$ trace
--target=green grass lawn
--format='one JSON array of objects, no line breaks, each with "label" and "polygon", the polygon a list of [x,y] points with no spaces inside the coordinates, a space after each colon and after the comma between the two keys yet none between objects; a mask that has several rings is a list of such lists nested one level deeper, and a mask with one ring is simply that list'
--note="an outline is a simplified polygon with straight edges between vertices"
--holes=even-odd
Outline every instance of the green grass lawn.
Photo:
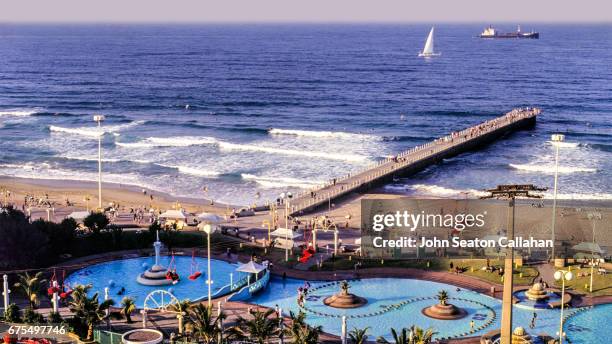
[{"label": "green grass lawn", "polygon": [[[566,288],[582,294],[597,296],[612,295],[612,274],[606,274],[602,275],[598,274],[596,269],[593,278],[593,290],[592,295],[589,291],[590,279],[590,268],[587,267],[580,269],[578,265],[573,265],[571,268],[574,278],[570,281],[566,281]],[[555,286],[561,289],[561,283],[555,281]],[[579,274],[583,276],[578,277]]]},{"label": "green grass lawn", "polygon": [[[347,256],[342,256],[333,260],[331,259],[325,261],[321,267],[314,266],[310,267],[312,271],[323,270],[327,271],[338,270],[351,270],[358,261],[361,261],[361,268],[389,267],[406,268],[429,269],[433,271],[450,271],[450,264],[452,261],[454,267],[458,266],[464,269],[461,274],[475,277],[483,280],[495,283],[502,283],[501,277],[497,272],[487,272],[480,269],[486,265],[486,259],[451,259],[441,258],[425,260],[390,260],[382,261],[379,259],[357,259],[349,260]],[[530,285],[538,275],[538,271],[533,267],[522,266],[514,269],[514,283],[517,285]],[[503,266],[503,260],[498,260],[492,259],[489,264],[498,268]]]}]

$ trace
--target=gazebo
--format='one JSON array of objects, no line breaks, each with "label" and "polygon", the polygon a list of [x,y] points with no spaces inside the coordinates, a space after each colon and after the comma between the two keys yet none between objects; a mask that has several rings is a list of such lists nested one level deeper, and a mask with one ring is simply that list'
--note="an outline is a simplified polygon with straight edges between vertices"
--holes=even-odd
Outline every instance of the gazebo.
[{"label": "gazebo", "polygon": [[275,238],[275,242],[277,247],[284,248],[288,248],[292,249],[293,247],[297,246],[295,243],[295,239],[302,237],[302,234],[298,233],[292,229],[284,228],[279,228],[269,234]]},{"label": "gazebo", "polygon": [[186,226],[186,222],[187,216],[182,210],[168,210],[158,216],[160,217],[158,218],[165,219],[165,223],[169,225],[176,224],[177,229],[181,229]]},{"label": "gazebo", "polygon": [[254,274],[255,276],[255,280],[257,281],[259,277],[259,273],[266,270],[268,268],[265,266],[257,263],[252,260],[248,262],[240,265],[236,270],[237,272],[241,272],[249,274],[248,283],[249,285],[250,283],[250,274]]},{"label": "gazebo", "polygon": [[573,258],[580,259],[589,259],[593,256],[596,259],[600,259],[604,255],[606,251],[601,248],[597,243],[587,242],[582,242],[572,247],[572,248],[576,253]]}]

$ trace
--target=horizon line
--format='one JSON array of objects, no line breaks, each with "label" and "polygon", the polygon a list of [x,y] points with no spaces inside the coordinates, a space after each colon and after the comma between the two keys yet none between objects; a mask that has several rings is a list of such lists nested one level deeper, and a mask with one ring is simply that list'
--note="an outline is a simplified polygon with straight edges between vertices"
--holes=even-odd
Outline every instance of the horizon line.
[{"label": "horizon line", "polygon": [[25,21],[15,20],[0,20],[0,25],[5,24],[87,24],[95,25],[104,24],[129,24],[133,25],[146,24],[166,25],[170,24],[175,25],[196,25],[219,24],[251,25],[258,24],[279,24],[310,25],[322,25],[320,24],[333,25],[370,24],[383,25],[388,24],[397,25],[448,24],[477,24],[482,25],[483,23],[490,24],[511,24],[515,25],[524,23],[531,24],[591,24],[600,25],[605,24],[612,25],[612,20],[580,21],[582,20],[495,20],[491,21],[469,20],[448,20],[438,21],[434,20],[400,21],[387,21],[383,20],[359,21],[342,20],[326,21],[310,20],[312,21],[256,20],[250,21],[230,20],[188,21],[158,20],[135,20],[131,21],[117,20],[104,20],[96,21],[74,20]]}]

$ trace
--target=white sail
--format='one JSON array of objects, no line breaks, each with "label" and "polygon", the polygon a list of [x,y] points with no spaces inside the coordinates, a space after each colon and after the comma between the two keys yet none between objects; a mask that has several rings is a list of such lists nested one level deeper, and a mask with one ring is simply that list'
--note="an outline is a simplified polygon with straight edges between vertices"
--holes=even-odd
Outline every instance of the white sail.
[{"label": "white sail", "polygon": [[422,54],[430,54],[434,53],[434,28],[432,27],[427,38]]},{"label": "white sail", "polygon": [[432,27],[430,31],[424,46],[423,50],[419,55],[419,56],[424,57],[439,56],[440,54],[434,52],[434,27]]}]

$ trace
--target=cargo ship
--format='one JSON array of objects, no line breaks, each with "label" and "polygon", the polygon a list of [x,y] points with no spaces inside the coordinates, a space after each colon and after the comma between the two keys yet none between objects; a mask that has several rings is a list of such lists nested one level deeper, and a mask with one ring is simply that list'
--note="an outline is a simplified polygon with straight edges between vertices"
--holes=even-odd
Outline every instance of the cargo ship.
[{"label": "cargo ship", "polygon": [[531,32],[522,32],[519,24],[516,32],[506,33],[501,33],[491,26],[485,29],[479,36],[481,38],[489,38],[493,39],[502,38],[514,38],[539,39],[539,33],[532,30]]}]

